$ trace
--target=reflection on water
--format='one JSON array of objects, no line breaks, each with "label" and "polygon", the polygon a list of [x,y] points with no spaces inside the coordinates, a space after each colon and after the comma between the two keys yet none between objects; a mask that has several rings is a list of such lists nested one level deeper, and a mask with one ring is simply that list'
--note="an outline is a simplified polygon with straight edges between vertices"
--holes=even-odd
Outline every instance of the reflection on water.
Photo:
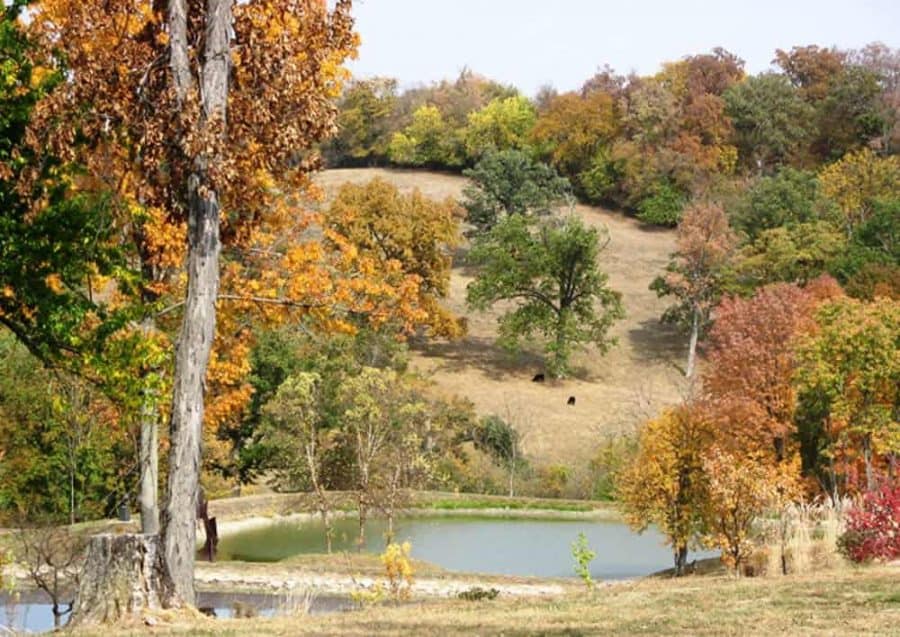
[{"label": "reflection on water", "polygon": [[[305,600],[281,595],[252,594],[242,593],[215,593],[199,592],[197,598],[197,606],[205,612],[218,618],[230,618],[234,616],[236,607],[252,608],[255,616],[266,617],[289,614],[306,614]],[[52,608],[45,594],[38,592],[24,592],[17,596],[0,593],[0,636],[8,633],[29,632],[35,633],[49,631],[54,628]],[[344,611],[353,608],[353,604],[348,598],[334,595],[315,595],[310,600],[308,612],[313,615]],[[67,614],[62,621],[64,625],[68,618]]]},{"label": "reflection on water", "polygon": [[[621,522],[586,520],[504,519],[497,517],[412,517],[401,519],[396,526],[396,540],[412,542],[412,556],[450,570],[520,576],[573,577],[571,544],[581,532],[598,556],[591,565],[592,575],[599,579],[619,579],[649,574],[672,566],[672,555],[659,533],[651,529],[638,536]],[[294,521],[284,520],[263,528],[248,530],[220,538],[219,559],[264,562],[281,560],[297,554],[326,552],[321,521]],[[355,550],[358,522],[351,518],[335,520],[335,550]],[[375,519],[366,525],[366,551],[381,552],[384,547],[385,522]],[[707,557],[713,553],[698,553],[697,557]]]}]

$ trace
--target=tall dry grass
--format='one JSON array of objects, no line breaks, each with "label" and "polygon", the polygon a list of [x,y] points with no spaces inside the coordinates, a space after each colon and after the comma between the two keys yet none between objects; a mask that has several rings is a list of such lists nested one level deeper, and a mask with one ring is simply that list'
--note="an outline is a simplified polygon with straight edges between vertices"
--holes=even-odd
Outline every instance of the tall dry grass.
[{"label": "tall dry grass", "polygon": [[838,551],[837,541],[844,529],[846,512],[851,504],[849,499],[839,500],[823,499],[810,502],[791,503],[774,516],[761,520],[759,524],[760,546],[751,560],[751,568],[755,575],[776,576],[786,574],[805,574],[839,567],[846,563]]}]

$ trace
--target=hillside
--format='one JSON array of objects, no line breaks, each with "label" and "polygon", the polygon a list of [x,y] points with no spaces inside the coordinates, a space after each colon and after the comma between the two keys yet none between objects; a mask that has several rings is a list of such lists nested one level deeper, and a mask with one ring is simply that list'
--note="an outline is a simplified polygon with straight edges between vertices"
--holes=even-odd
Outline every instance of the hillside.
[{"label": "hillside", "polygon": [[[635,220],[600,208],[578,205],[575,212],[590,225],[608,226],[611,241],[601,256],[601,268],[609,274],[612,288],[621,292],[628,316],[611,330],[619,341],[605,357],[590,350],[575,356],[576,377],[542,384],[530,382],[533,375],[543,369],[538,349],[514,358],[495,345],[497,312],[473,313],[465,307],[465,290],[474,273],[464,265],[465,249],[460,250],[453,270],[448,307],[468,319],[468,336],[458,341],[440,340],[414,345],[413,366],[430,376],[444,392],[469,397],[480,413],[509,417],[524,435],[523,446],[539,463],[561,462],[569,465],[586,460],[597,444],[600,433],[626,431],[640,420],[657,412],[660,406],[678,400],[683,382],[681,368],[687,341],[657,319],[667,304],[647,288],[654,277],[662,271],[675,244],[672,231],[649,229]],[[387,179],[404,191],[417,188],[431,198],[459,197],[467,180],[457,176],[425,172],[378,169],[342,169],[323,172],[316,181],[330,194],[345,182],[361,183],[376,177]],[[576,396],[576,406],[566,405],[568,396]]]}]

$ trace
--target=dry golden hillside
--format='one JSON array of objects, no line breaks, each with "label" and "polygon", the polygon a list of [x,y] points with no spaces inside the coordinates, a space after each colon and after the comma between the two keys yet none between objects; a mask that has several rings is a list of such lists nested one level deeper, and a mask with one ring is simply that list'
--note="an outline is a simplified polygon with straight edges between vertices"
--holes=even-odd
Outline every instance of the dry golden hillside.
[{"label": "dry golden hillside", "polygon": [[[454,264],[448,308],[468,318],[469,335],[458,341],[437,340],[414,346],[413,365],[429,375],[444,392],[469,397],[480,413],[508,416],[524,435],[523,448],[537,463],[578,463],[590,456],[603,432],[625,431],[663,406],[678,400],[683,390],[682,368],[686,352],[686,340],[657,319],[667,304],[648,289],[651,280],[662,271],[674,246],[674,232],[647,228],[635,220],[600,208],[580,205],[575,210],[588,224],[608,226],[611,241],[601,256],[601,267],[609,274],[612,287],[622,293],[627,317],[612,329],[619,343],[604,357],[589,349],[572,359],[578,371],[574,378],[541,384],[530,382],[533,375],[543,370],[539,348],[514,358],[494,344],[497,312],[471,313],[465,306],[465,291],[473,273],[462,263]],[[426,172],[377,169],[345,169],[325,171],[316,180],[327,193],[332,193],[344,182],[362,183],[376,177],[386,178],[402,190],[418,189],[431,198],[459,197],[466,181],[463,177]],[[576,396],[576,406],[566,406],[569,396]]]}]

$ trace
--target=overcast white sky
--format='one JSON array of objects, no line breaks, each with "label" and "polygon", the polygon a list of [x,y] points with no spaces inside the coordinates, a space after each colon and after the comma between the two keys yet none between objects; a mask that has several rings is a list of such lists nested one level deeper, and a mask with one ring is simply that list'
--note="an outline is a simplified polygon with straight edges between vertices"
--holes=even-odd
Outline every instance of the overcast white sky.
[{"label": "overcast white sky", "polygon": [[575,89],[606,62],[622,73],[634,70],[641,74],[655,73],[661,63],[722,46],[743,58],[750,73],[767,69],[776,49],[809,44],[856,48],[875,40],[900,48],[900,0],[591,0],[355,0],[354,11],[362,41],[358,59],[350,67],[359,76],[385,75],[399,78],[403,87],[456,76],[464,66],[491,78],[517,86],[530,96],[542,85],[550,83],[561,91]]}]

